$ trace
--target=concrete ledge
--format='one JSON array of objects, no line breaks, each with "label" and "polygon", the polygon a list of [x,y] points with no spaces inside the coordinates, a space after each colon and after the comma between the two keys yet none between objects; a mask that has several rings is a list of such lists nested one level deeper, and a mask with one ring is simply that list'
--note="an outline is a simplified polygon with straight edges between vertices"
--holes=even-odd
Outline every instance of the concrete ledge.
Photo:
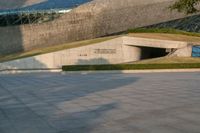
[{"label": "concrete ledge", "polygon": [[137,73],[170,73],[177,72],[175,73],[180,72],[199,72],[200,74],[200,68],[198,69],[164,69],[160,70],[162,69],[150,70],[113,70],[97,71],[62,71],[62,69],[43,70],[10,70],[0,71],[0,75],[7,74],[15,74],[30,73],[34,73],[49,72],[53,73],[55,72],[59,72],[63,74],[99,74],[114,73],[118,74],[121,73],[125,74],[128,73],[126,74]]},{"label": "concrete ledge", "polygon": [[61,73],[64,74],[88,74],[92,73],[96,74],[100,73],[104,74],[102,73],[124,73],[124,74],[128,73],[126,74],[131,73],[168,73],[177,72],[175,73],[180,72],[200,72],[200,68],[198,69],[164,69],[148,70],[114,70],[98,71],[66,71]]},{"label": "concrete ledge", "polygon": [[48,72],[62,72],[62,69],[52,69],[46,70],[48,69],[44,70],[6,70],[0,71],[0,75],[7,74],[14,74],[27,73],[35,73]]}]

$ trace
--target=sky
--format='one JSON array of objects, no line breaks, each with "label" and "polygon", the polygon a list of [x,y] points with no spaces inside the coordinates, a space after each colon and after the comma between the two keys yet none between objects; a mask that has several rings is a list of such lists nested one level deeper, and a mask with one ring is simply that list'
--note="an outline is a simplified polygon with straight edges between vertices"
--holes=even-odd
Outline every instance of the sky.
[{"label": "sky", "polygon": [[90,0],[0,0],[0,8],[1,12],[2,10],[19,9],[43,9],[60,8],[69,8],[80,5],[87,2],[92,1]]}]

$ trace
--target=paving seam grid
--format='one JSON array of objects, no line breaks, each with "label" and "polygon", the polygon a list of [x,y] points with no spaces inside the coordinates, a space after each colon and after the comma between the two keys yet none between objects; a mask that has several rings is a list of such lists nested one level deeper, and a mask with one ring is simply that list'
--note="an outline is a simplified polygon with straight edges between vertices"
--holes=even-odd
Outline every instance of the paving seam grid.
[{"label": "paving seam grid", "polygon": [[[15,95],[8,89],[7,89],[2,86],[2,90],[3,89],[13,96],[13,98],[17,100],[17,101],[23,105],[24,105],[25,109],[26,108],[38,117],[38,119],[39,119],[47,124],[48,126],[54,130],[58,130],[56,128],[51,125],[48,121],[44,120],[42,116],[39,115],[33,110],[29,107],[20,99]],[[14,127],[16,128],[15,125]]]},{"label": "paving seam grid", "polygon": [[[146,78],[147,74],[144,78],[144,74],[143,77],[143,82],[146,82],[146,79],[150,79],[153,83],[157,84],[158,83],[154,81],[158,80],[161,81],[161,85],[160,83],[161,86],[163,82],[166,82],[167,76],[162,80],[161,80],[158,78],[155,79],[157,80],[152,80],[151,77],[148,77]],[[80,82],[85,82],[85,81],[89,83],[90,79],[89,81],[86,79],[84,78],[91,78],[94,76],[84,76],[80,78],[76,79],[76,76],[75,76],[71,78],[76,82],[79,82],[79,80],[83,80]],[[175,92],[178,94],[185,94],[184,88],[175,89],[182,90],[183,90],[183,93],[179,93],[182,91],[176,91],[171,88],[169,91],[172,90],[173,93],[172,94]],[[180,82],[182,85],[182,81],[184,83],[182,79],[184,78],[185,80],[185,77],[181,78],[180,74],[179,73],[178,80],[178,85],[179,87],[183,87],[182,86],[179,86]],[[189,99],[189,102],[187,102],[187,104],[183,105],[183,107],[188,104],[189,105],[190,105],[190,103],[194,103],[194,106],[196,106],[195,103],[199,103],[199,101],[194,102]],[[143,90],[148,87],[143,85],[144,89],[139,87],[140,89],[135,90],[140,94],[141,94],[139,90],[144,91],[146,90]],[[9,80],[9,83],[18,78],[13,78],[7,77],[7,80]],[[196,86],[197,85],[193,85],[191,89],[199,91],[199,89],[195,88]],[[49,80],[50,82],[53,81],[48,79],[46,80],[45,81],[45,85],[49,85],[48,84]],[[166,93],[161,91],[161,92],[157,93],[160,94],[164,95]],[[42,77],[38,76],[41,77],[36,80],[40,81],[45,77],[41,78]],[[66,81],[64,80],[68,80],[69,81],[71,77],[61,81],[64,82]],[[188,126],[187,128],[186,126],[187,131],[191,129],[192,128]],[[53,78],[53,80],[57,78],[65,77],[66,76],[63,76],[59,77]],[[189,106],[188,105],[186,109],[187,109],[191,107],[193,108],[193,106]],[[98,94],[102,96],[104,95],[102,94],[104,93],[96,93]],[[146,101],[145,99],[144,102],[149,102],[148,97]],[[56,82],[54,84],[59,84],[62,82]],[[199,76],[195,76],[193,77],[198,79]],[[132,85],[128,87],[133,87],[135,84],[131,84]],[[39,82],[35,84],[42,84],[42,82]],[[164,90],[168,91],[167,89],[167,88],[164,87]],[[183,126],[181,124],[178,128],[178,129]],[[74,82],[69,82],[67,83],[73,84]],[[95,80],[99,80],[99,78],[95,78]],[[147,84],[150,84],[152,82],[147,82]],[[151,90],[155,88],[153,87],[149,88],[151,89]],[[164,106],[167,107],[166,110],[171,108],[168,108],[168,106]],[[183,85],[184,86],[187,88],[185,85],[187,85],[187,83]],[[180,106],[179,102],[178,104],[177,102],[178,107]],[[26,79],[27,78],[22,78],[22,80]],[[197,82],[200,80],[196,80],[195,82]],[[17,84],[13,84],[13,88],[15,85]],[[133,91],[132,93],[133,95],[135,91]],[[179,111],[176,113],[179,113],[180,110],[176,110]],[[171,79],[167,81],[170,81],[171,83]],[[111,93],[112,93],[112,91],[108,92]],[[177,107],[175,104],[174,107]],[[192,78],[190,81],[194,79]],[[20,82],[22,81],[16,80]],[[187,90],[186,88],[186,92],[187,92],[188,88]],[[171,87],[170,84],[168,85]],[[105,97],[107,97],[108,96],[103,96]],[[136,75],[132,76],[135,77],[135,76]],[[174,84],[173,81],[172,84]],[[140,84],[136,84],[137,85],[139,85]],[[164,85],[167,86],[167,85],[168,84]],[[117,92],[120,93],[120,91]],[[173,111],[172,114],[174,114]],[[198,127],[195,128],[198,129]],[[97,77],[99,76],[98,74]],[[111,79],[113,78],[112,76]],[[76,86],[79,87],[81,86]],[[159,86],[154,86],[157,87]],[[196,94],[195,91],[194,93]],[[110,120],[112,121],[111,118]],[[187,123],[186,120],[185,122]],[[115,76],[117,76],[116,74]],[[67,75],[66,77],[68,77]],[[27,80],[29,80],[28,78]],[[6,80],[5,82],[7,82]],[[16,81],[15,83],[17,83]],[[7,86],[6,88],[8,88]],[[160,90],[159,88],[158,90]],[[161,90],[163,90],[162,88]],[[189,93],[185,93],[187,94]],[[79,103],[81,103],[80,101]],[[143,106],[142,104],[141,106]],[[173,106],[171,107],[173,108]],[[107,122],[109,122],[108,120]],[[173,74],[172,75],[173,77]],[[181,79],[181,82],[180,81]],[[192,82],[193,83],[194,81]],[[126,89],[125,90],[126,92]],[[197,106],[198,108],[198,105]],[[120,124],[120,121],[119,122]]]}]

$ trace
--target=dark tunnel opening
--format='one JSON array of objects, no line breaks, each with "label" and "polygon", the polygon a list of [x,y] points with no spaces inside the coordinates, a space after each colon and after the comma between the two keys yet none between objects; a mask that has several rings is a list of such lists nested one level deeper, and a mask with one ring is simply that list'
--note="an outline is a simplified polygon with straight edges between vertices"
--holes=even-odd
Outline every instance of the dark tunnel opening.
[{"label": "dark tunnel opening", "polygon": [[163,57],[169,54],[170,53],[166,51],[168,50],[164,48],[160,48],[148,47],[140,47],[141,49],[141,59],[150,59],[154,58]]}]

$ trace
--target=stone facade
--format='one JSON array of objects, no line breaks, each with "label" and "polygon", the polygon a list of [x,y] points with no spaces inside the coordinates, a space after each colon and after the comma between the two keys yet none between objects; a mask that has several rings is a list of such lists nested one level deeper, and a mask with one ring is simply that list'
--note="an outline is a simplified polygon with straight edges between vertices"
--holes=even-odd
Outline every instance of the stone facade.
[{"label": "stone facade", "polygon": [[152,0],[154,1],[146,0],[95,0],[91,2],[74,9],[70,12],[53,21],[40,24],[34,24],[0,28],[0,55],[3,55],[18,52],[31,50],[37,48],[45,47],[75,41],[100,37],[124,31],[131,28],[141,27],[168,21],[176,19],[185,17],[185,15],[174,11],[171,11],[167,8],[176,0]]}]

